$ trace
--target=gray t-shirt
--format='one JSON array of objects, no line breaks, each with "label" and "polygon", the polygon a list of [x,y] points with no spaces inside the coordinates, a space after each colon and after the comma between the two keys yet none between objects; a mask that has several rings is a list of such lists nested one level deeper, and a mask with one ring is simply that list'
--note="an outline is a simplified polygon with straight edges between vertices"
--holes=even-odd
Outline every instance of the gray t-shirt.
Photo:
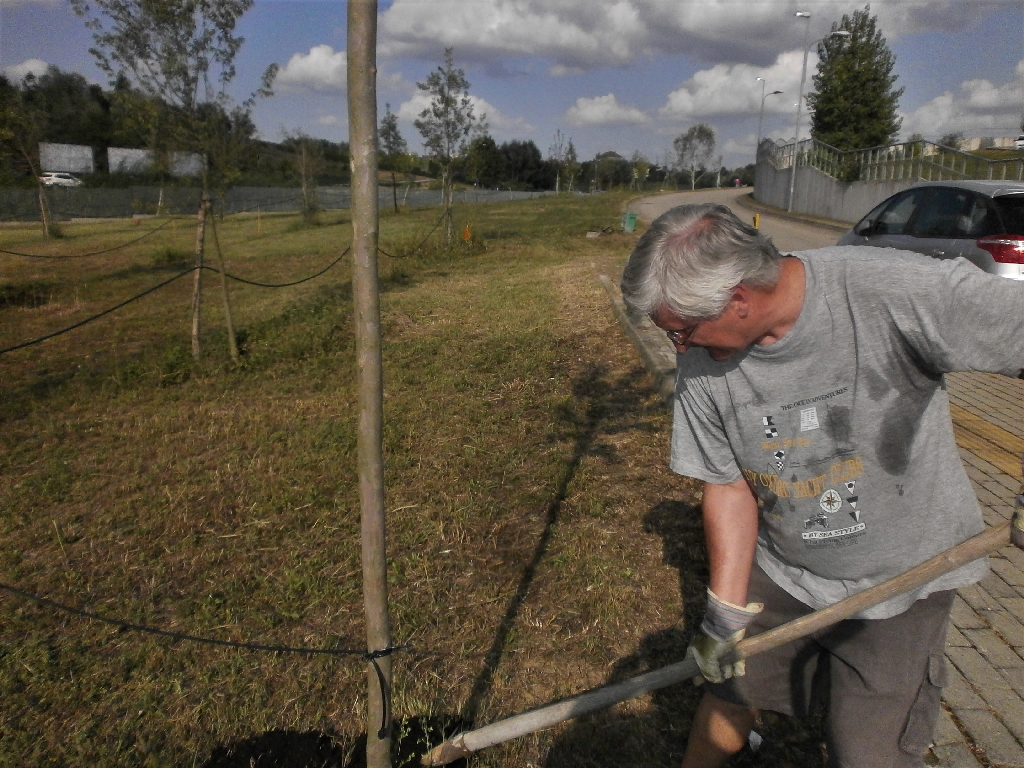
[{"label": "gray t-shirt", "polygon": [[[985,371],[1016,375],[1024,361],[1024,283],[986,274],[964,260],[944,261],[891,249],[839,246],[793,254],[805,264],[805,301],[795,326],[780,340],[716,362],[700,347],[678,356],[671,462],[673,471],[719,485],[747,478],[762,503],[757,562],[787,592],[817,610],[892,577],[984,530],[980,510],[956,448],[943,374],[954,371]],[[931,592],[973,584],[987,572],[987,560],[980,560],[947,574],[914,592],[890,600],[858,616],[877,619],[896,615]]]}]

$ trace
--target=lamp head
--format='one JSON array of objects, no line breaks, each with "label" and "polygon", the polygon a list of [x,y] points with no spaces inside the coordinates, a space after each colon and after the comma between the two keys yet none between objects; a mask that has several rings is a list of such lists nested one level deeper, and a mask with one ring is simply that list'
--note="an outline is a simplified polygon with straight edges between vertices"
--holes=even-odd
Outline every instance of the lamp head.
[{"label": "lamp head", "polygon": [[812,13],[804,11],[798,11],[794,13],[794,17],[801,18],[810,18]]}]

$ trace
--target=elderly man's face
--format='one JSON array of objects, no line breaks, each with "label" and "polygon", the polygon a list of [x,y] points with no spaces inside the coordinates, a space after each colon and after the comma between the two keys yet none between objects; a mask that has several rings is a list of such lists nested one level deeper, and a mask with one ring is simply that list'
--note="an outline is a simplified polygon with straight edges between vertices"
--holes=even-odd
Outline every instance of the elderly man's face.
[{"label": "elderly man's face", "polygon": [[729,303],[721,314],[714,318],[699,320],[680,318],[661,306],[650,318],[659,327],[666,331],[670,340],[680,354],[692,347],[704,347],[714,360],[723,360],[748,348],[754,341],[739,314],[735,300]]}]

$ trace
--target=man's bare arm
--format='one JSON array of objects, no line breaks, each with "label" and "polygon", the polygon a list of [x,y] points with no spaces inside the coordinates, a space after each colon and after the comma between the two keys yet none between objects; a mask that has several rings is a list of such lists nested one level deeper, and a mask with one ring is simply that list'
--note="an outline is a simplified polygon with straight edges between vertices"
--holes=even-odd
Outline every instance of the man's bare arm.
[{"label": "man's bare arm", "polygon": [[758,512],[757,503],[745,479],[730,484],[722,485],[704,483],[702,510],[710,569],[710,589],[723,600],[741,606],[747,603],[747,593],[757,539],[758,527]]}]

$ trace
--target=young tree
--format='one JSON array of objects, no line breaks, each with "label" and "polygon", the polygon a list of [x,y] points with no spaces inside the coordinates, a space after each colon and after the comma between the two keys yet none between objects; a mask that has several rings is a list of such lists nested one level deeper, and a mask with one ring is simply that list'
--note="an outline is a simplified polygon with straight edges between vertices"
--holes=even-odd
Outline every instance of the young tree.
[{"label": "young tree", "polygon": [[877,19],[867,6],[831,25],[831,32],[843,31],[851,33],[849,38],[827,36],[818,46],[818,67],[813,79],[815,91],[806,95],[806,100],[811,116],[811,137],[842,150],[857,149],[888,144],[895,140],[902,123],[897,111],[903,88],[894,88],[898,77],[894,73],[895,57],[876,25]]},{"label": "young tree", "polygon": [[565,154],[564,165],[565,174],[568,184],[568,192],[571,193],[576,179],[579,175],[582,167],[578,159],[577,152],[573,143],[572,139],[569,139]]},{"label": "young tree", "polygon": [[[251,8],[255,0],[70,0],[73,10],[86,20],[86,26],[92,30],[96,47],[90,49],[100,68],[115,82],[122,77],[145,94],[168,105],[173,118],[167,132],[178,139],[179,148],[201,153],[210,161],[203,171],[198,232],[203,232],[211,182],[223,189],[237,173],[237,163],[244,151],[244,140],[251,124],[251,111],[257,97],[272,95],[271,86],[277,72],[277,64],[270,64],[262,76],[260,87],[238,107],[231,110],[226,88],[236,75],[235,59],[245,39],[234,34],[238,19]],[[195,270],[193,305],[193,355],[200,355],[198,332],[202,269]],[[203,266],[203,239],[197,236],[196,267]],[[215,168],[215,176],[210,178],[209,167]]]},{"label": "young tree", "polygon": [[638,150],[633,153],[630,162],[632,169],[632,174],[631,189],[636,188],[642,188],[648,178],[651,167],[650,161],[642,154]]},{"label": "young tree", "polygon": [[691,189],[696,189],[696,181],[706,170],[714,155],[716,140],[714,129],[706,123],[699,123],[689,128],[684,134],[677,136],[673,143],[676,154],[676,168],[688,171]]},{"label": "young tree", "polygon": [[51,126],[49,116],[34,91],[36,87],[36,78],[30,74],[23,80],[21,88],[14,87],[0,74],[0,93],[3,103],[0,107],[0,137],[3,141],[5,154],[11,155],[24,164],[36,184],[44,237],[49,237],[55,233],[44,188],[40,179],[41,167],[39,152],[39,143],[44,140]]},{"label": "young tree", "polygon": [[324,152],[322,143],[300,130],[290,135],[286,134],[285,144],[291,148],[293,153],[292,161],[295,171],[300,179],[303,201],[303,215],[310,221],[319,208],[316,196],[317,177],[323,172],[325,166],[324,157]]},{"label": "young tree", "polygon": [[486,114],[476,118],[469,94],[470,85],[463,70],[454,66],[453,48],[445,48],[444,63],[428,76],[425,82],[417,83],[417,88],[431,94],[431,106],[422,111],[414,124],[423,137],[425,146],[429,154],[441,166],[442,176],[443,198],[446,209],[446,240],[450,243],[452,239],[452,224],[451,213],[453,189],[453,166],[455,161],[465,150],[468,138],[475,133],[483,133],[487,131]]},{"label": "young tree", "polygon": [[404,161],[408,152],[407,144],[398,127],[398,118],[390,109],[390,104],[386,102],[386,111],[381,121],[378,133],[378,140],[380,145],[381,165],[389,170],[391,175],[394,208],[396,214],[398,212],[396,171],[404,170],[405,165]]},{"label": "young tree", "polygon": [[565,145],[565,137],[558,128],[555,135],[553,143],[549,149],[548,157],[554,164],[557,170],[555,190],[556,194],[560,193],[561,180],[564,170],[566,146]]}]

